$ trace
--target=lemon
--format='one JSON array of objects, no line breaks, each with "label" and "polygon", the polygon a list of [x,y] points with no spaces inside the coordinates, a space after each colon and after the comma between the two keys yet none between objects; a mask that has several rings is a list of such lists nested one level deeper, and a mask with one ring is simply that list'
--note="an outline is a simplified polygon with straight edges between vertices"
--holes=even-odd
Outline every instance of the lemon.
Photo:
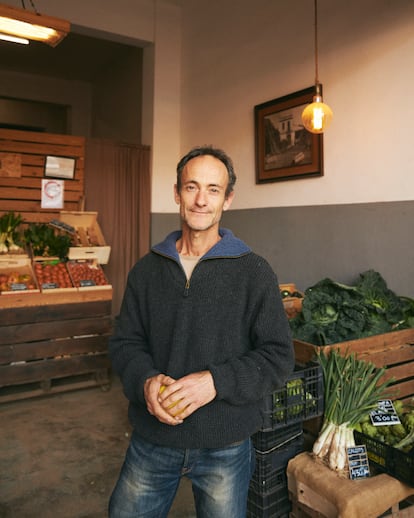
[{"label": "lemon", "polygon": [[[180,400],[177,401],[168,406],[168,410],[172,408],[179,403]],[[166,386],[165,385],[161,385],[159,392],[160,395],[166,388]],[[178,415],[183,411],[181,410],[175,414],[173,414],[174,417]]]}]

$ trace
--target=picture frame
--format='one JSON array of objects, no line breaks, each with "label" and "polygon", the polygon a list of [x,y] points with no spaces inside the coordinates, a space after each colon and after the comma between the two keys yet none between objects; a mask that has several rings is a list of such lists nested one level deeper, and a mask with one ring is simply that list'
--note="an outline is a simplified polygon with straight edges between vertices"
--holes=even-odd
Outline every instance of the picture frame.
[{"label": "picture frame", "polygon": [[76,163],[76,159],[72,157],[57,156],[51,155],[47,155],[45,159],[45,165],[44,176],[46,177],[66,179],[74,179]]},{"label": "picture frame", "polygon": [[306,105],[313,102],[313,97],[315,93],[315,86],[307,88],[254,106],[255,136],[256,184],[323,176],[323,134],[312,134],[304,128],[301,118],[302,112]]}]

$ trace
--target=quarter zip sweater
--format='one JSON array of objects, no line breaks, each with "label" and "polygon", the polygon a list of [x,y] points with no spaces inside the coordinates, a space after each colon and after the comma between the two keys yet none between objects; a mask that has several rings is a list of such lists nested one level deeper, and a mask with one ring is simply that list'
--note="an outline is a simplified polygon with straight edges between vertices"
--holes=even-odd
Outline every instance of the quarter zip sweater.
[{"label": "quarter zip sweater", "polygon": [[[201,257],[188,281],[180,262],[175,243],[181,236],[181,231],[173,232],[134,265],[129,274],[120,313],[116,320],[114,333],[109,342],[109,353],[114,371],[119,375],[129,404],[129,419],[136,432],[145,439],[155,444],[179,448],[219,448],[247,438],[261,428],[263,416],[263,399],[284,384],[294,368],[294,354],[290,328],[283,306],[276,275],[266,260],[252,252],[249,247],[229,230],[220,228],[221,240]],[[214,400],[197,410],[179,425],[173,426],[161,423],[147,411],[143,389],[145,380],[160,373],[166,374],[176,379],[191,373],[205,370],[211,371],[217,395]]]}]

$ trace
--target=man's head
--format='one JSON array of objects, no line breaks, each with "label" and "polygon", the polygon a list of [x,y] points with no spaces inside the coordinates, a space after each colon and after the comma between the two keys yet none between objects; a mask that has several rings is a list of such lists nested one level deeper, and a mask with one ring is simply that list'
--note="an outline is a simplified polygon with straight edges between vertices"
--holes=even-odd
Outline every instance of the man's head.
[{"label": "man's head", "polygon": [[177,183],[174,187],[175,202],[180,206],[180,213],[183,230],[202,231],[217,231],[222,212],[228,210],[232,202],[234,195],[233,188],[236,178],[231,160],[223,151],[210,147],[194,148],[180,161],[177,167]]},{"label": "man's head", "polygon": [[230,157],[222,150],[211,146],[202,146],[194,148],[185,155],[179,162],[177,166],[177,179],[176,186],[178,192],[180,192],[182,184],[182,172],[187,163],[194,158],[201,156],[209,155],[221,161],[226,167],[228,175],[228,184],[225,193],[227,197],[233,190],[236,180],[233,163]]}]

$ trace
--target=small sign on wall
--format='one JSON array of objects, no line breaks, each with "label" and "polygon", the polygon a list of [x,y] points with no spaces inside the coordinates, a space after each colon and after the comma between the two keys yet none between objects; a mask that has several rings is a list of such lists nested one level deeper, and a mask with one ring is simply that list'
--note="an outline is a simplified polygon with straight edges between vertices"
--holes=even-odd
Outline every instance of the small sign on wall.
[{"label": "small sign on wall", "polygon": [[0,177],[21,177],[21,155],[19,154],[8,153],[4,152],[0,152]]},{"label": "small sign on wall", "polygon": [[42,179],[41,208],[45,208],[62,209],[64,206],[64,180],[53,179]]},{"label": "small sign on wall", "polygon": [[69,179],[74,179],[75,173],[75,166],[76,162],[74,158],[48,155],[45,160],[45,176],[48,177],[60,178]]}]

